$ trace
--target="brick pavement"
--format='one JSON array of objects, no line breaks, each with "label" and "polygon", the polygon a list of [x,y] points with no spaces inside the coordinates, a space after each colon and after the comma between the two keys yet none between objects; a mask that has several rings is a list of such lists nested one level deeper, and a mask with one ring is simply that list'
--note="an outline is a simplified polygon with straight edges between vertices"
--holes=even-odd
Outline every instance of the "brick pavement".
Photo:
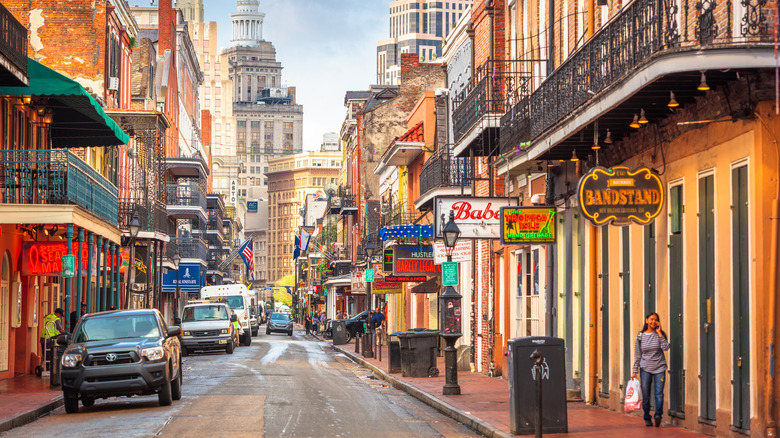
[{"label": "brick pavement", "polygon": [[[406,390],[404,383],[423,393],[418,395],[414,390],[409,392],[447,414],[458,416],[458,411],[468,417],[474,417],[494,429],[492,433],[486,433],[486,429],[477,430],[487,435],[500,436],[509,436],[509,388],[507,380],[464,371],[458,372],[458,382],[461,388],[461,396],[446,396],[441,394],[444,383],[444,358],[437,358],[440,375],[436,377],[418,378],[402,377],[400,373],[389,374],[387,346],[382,346],[382,362],[375,353],[375,358],[365,358],[359,353],[356,358],[376,368],[385,380],[401,382],[400,389]],[[624,414],[593,406],[580,402],[569,402],[567,411],[569,433],[555,436],[590,437],[608,438],[629,436],[633,438],[700,437],[704,435],[674,426],[666,422],[659,428],[649,428],[645,426],[641,416]],[[355,358],[354,343],[341,346],[333,346],[348,355]],[[434,405],[429,398],[440,400],[443,408]]]}]

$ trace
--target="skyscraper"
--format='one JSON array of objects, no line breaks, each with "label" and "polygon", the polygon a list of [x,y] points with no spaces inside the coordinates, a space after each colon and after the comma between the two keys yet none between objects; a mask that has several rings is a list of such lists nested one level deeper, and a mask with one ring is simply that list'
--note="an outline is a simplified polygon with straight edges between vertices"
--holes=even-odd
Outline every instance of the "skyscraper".
[{"label": "skyscraper", "polygon": [[377,42],[377,84],[394,85],[399,83],[400,77],[400,53],[418,53],[422,61],[430,61],[441,56],[444,39],[472,4],[472,0],[463,0],[441,1],[398,0],[390,2],[389,37]]}]

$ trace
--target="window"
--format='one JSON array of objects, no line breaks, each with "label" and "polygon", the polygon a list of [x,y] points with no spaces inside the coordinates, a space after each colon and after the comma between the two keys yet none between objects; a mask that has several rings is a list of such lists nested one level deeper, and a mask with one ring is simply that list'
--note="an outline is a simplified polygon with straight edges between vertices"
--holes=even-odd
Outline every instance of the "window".
[{"label": "window", "polygon": [[285,140],[290,141],[294,140],[293,139],[293,134],[291,133],[286,133],[285,136]]},{"label": "window", "polygon": [[245,128],[246,126],[246,121],[240,120],[238,121],[237,122],[237,126],[240,128]]},{"label": "window", "polygon": [[273,121],[265,121],[264,124],[264,128],[267,129],[273,129]]},{"label": "window", "polygon": [[260,122],[258,121],[251,121],[251,128],[260,128]]},{"label": "window", "polygon": [[293,128],[293,123],[291,122],[284,122],[284,129],[287,130],[292,130]]}]

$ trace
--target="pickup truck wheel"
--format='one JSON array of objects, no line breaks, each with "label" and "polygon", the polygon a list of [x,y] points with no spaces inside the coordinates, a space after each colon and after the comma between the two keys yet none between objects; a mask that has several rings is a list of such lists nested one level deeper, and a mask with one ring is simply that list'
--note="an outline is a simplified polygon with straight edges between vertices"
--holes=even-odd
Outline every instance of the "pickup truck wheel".
[{"label": "pickup truck wheel", "polygon": [[234,348],[233,342],[232,341],[228,343],[226,347],[226,353],[229,354],[233,354]]},{"label": "pickup truck wheel", "polygon": [[172,400],[180,400],[182,396],[182,371],[181,364],[179,364],[178,375],[176,379],[171,382]]},{"label": "pickup truck wheel", "polygon": [[168,406],[172,404],[172,384],[170,378],[167,378],[159,389],[158,394],[158,400],[160,406]]},{"label": "pickup truck wheel", "polygon": [[91,397],[86,396],[82,396],[81,401],[82,405],[86,407],[90,407],[94,405],[95,403],[95,399]]},{"label": "pickup truck wheel", "polygon": [[78,394],[65,392],[64,391],[63,396],[64,405],[66,413],[77,413],[79,409],[79,405]]}]

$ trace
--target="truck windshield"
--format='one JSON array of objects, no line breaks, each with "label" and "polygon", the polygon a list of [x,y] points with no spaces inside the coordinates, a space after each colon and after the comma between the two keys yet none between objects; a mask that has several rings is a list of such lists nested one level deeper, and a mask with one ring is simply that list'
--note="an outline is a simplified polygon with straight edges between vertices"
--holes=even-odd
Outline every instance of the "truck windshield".
[{"label": "truck windshield", "polygon": [[85,319],[78,327],[77,331],[74,335],[74,342],[78,343],[96,340],[143,337],[146,338],[152,338],[161,337],[160,332],[155,316],[148,314],[140,315],[122,315],[92,318]]},{"label": "truck windshield", "polygon": [[183,322],[205,321],[212,320],[228,320],[228,315],[226,307],[222,305],[210,305],[208,306],[199,306],[187,307],[184,309]]},{"label": "truck windshield", "polygon": [[227,304],[232,310],[244,310],[244,300],[242,296],[238,295],[232,296],[234,295],[227,295],[225,296],[221,296],[215,299],[211,299],[218,302]]}]

